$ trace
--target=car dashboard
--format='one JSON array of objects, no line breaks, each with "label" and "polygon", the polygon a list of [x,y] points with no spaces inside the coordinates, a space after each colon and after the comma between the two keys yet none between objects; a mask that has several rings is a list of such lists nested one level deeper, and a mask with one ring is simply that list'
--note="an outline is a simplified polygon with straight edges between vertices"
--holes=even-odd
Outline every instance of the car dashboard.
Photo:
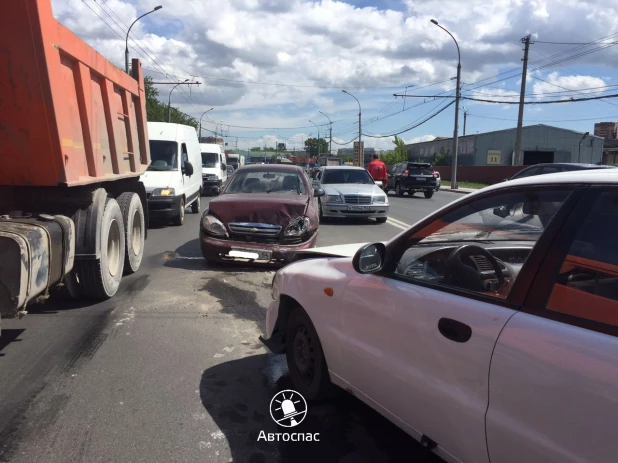
[{"label": "car dashboard", "polygon": [[416,245],[405,252],[397,266],[396,273],[404,277],[436,284],[445,284],[445,276],[447,272],[447,263],[450,256],[455,250],[465,244],[473,244],[486,250],[495,258],[504,278],[504,284],[500,285],[496,272],[488,258],[480,253],[470,255],[463,258],[461,262],[476,272],[486,293],[505,296],[524,264],[533,247],[534,242],[522,242],[505,244],[493,242],[481,243],[457,242],[449,245],[425,244]]}]

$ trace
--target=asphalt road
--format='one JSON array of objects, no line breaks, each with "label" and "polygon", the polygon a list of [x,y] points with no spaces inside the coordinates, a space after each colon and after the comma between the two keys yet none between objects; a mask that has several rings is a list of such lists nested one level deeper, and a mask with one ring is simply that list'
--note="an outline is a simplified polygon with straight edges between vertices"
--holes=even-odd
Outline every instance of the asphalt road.
[{"label": "asphalt road", "polygon": [[[268,413],[272,395],[289,386],[284,357],[270,354],[257,339],[263,333],[265,309],[270,301],[271,271],[226,267],[209,267],[201,257],[197,237],[199,216],[188,213],[183,227],[160,226],[150,230],[144,262],[138,273],[124,279],[115,298],[97,305],[76,304],[59,295],[38,306],[28,307],[29,314],[21,320],[4,320],[0,345],[0,461],[22,462],[230,462],[338,462],[437,461],[400,430],[351,396],[309,406],[309,413],[301,432],[320,432],[322,439],[319,443],[257,442],[259,431],[278,432]],[[431,199],[390,197],[392,219],[383,225],[367,221],[328,222],[321,227],[318,246],[390,239],[426,215],[459,197],[456,193],[439,192]]]}]

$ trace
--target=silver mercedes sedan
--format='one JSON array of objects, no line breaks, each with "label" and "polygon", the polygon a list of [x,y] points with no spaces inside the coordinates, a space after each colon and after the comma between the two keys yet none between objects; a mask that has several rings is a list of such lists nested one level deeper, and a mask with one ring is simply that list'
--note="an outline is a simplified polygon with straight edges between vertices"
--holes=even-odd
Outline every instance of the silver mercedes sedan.
[{"label": "silver mercedes sedan", "polygon": [[387,195],[364,168],[348,166],[327,166],[321,168],[312,181],[314,188],[318,187],[323,189],[327,195],[319,198],[319,208],[320,218],[352,217],[375,218],[378,223],[386,223],[389,207]]}]

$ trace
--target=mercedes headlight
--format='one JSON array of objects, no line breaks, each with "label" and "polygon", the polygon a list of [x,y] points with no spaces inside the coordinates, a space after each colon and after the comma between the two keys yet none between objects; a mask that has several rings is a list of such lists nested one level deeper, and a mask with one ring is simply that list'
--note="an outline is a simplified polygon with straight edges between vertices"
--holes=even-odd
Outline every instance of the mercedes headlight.
[{"label": "mercedes headlight", "polygon": [[152,191],[151,195],[154,196],[174,196],[175,194],[175,189],[173,188],[157,188]]},{"label": "mercedes headlight", "polygon": [[386,196],[374,196],[373,199],[373,203],[386,203]]},{"label": "mercedes headlight", "polygon": [[302,235],[307,232],[310,225],[310,219],[307,217],[298,217],[289,224],[285,230],[284,235],[287,236],[298,236]]},{"label": "mercedes headlight", "polygon": [[343,200],[341,196],[339,195],[327,195],[325,198],[325,202],[328,203],[343,203]]},{"label": "mercedes headlight", "polygon": [[220,220],[213,216],[208,214],[205,214],[202,219],[202,224],[203,228],[206,232],[216,236],[227,236],[227,232],[224,225]]}]

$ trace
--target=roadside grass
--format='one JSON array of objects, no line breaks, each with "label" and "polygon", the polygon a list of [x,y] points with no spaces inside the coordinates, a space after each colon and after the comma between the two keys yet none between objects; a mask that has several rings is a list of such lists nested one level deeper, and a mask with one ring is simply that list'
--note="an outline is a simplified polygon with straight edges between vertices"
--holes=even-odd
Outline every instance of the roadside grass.
[{"label": "roadside grass", "polygon": [[[459,181],[457,185],[461,188],[463,188],[480,189],[485,187],[489,185],[488,184],[473,182]],[[448,181],[442,180],[441,184],[441,188],[450,188],[452,184]]]}]

